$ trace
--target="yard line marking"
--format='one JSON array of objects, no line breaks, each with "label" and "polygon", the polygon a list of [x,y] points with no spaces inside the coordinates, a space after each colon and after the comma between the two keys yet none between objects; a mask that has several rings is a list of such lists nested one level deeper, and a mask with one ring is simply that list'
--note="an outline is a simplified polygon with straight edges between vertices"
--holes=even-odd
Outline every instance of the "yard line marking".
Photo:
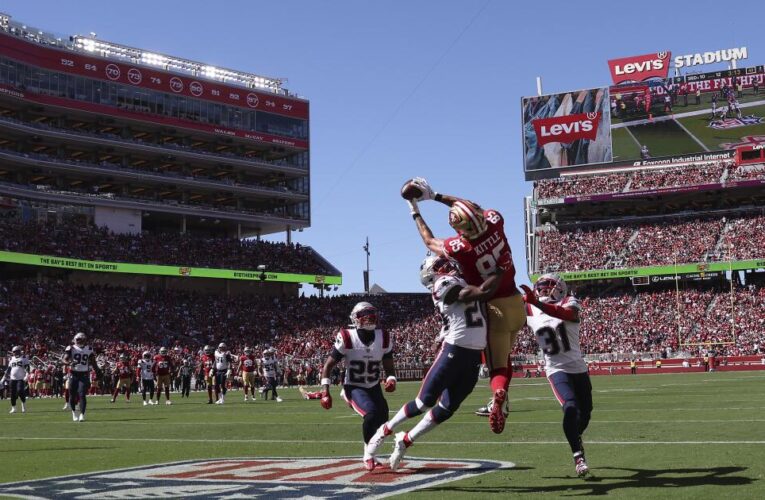
[{"label": "yard line marking", "polygon": [[679,120],[672,120],[681,128],[705,151],[710,151],[710,149],[692,133],[688,129],[687,127],[682,124]]},{"label": "yard line marking", "polygon": [[[84,437],[11,437],[2,439],[9,441],[92,441],[127,442],[177,442],[200,443],[251,443],[274,444],[347,444],[358,445],[358,440],[295,440],[239,439],[234,440],[216,439],[154,438],[106,438]],[[753,444],[758,445],[765,444],[765,440],[724,440],[684,441],[588,441],[587,445],[700,445],[723,444]],[[419,441],[417,446],[428,445],[462,446],[469,445],[500,445],[505,446],[509,444],[518,445],[554,445],[569,444],[563,440],[556,441]]]}]

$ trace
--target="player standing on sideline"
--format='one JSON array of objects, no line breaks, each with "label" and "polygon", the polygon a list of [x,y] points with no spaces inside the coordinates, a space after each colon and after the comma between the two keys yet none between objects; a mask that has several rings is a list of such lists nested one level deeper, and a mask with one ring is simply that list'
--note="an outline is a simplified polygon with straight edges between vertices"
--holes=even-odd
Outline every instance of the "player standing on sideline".
[{"label": "player standing on sideline", "polygon": [[113,371],[113,375],[117,377],[118,381],[115,386],[111,403],[115,403],[118,395],[123,386],[125,389],[126,402],[130,403],[131,386],[133,382],[132,374],[133,372],[132,368],[129,363],[129,357],[126,353],[122,353]]},{"label": "player standing on sideline", "polygon": [[[499,275],[500,283],[495,293],[488,301],[488,340],[486,361],[490,371],[490,386],[493,393],[489,418],[490,428],[495,433],[501,433],[504,429],[507,412],[507,393],[512,375],[510,355],[519,331],[523,327],[525,319],[522,297],[515,285],[515,269],[509,244],[504,231],[504,220],[497,210],[483,210],[473,202],[434,192],[426,180],[422,178],[416,178],[411,181],[422,192],[419,197],[407,201],[418,230],[427,248],[436,255],[454,259],[460,266],[463,277],[468,285],[479,286],[492,275]],[[449,206],[449,224],[459,234],[446,239],[435,238],[419,211],[416,200],[434,200]]]},{"label": "player standing on sideline", "polygon": [[30,362],[26,355],[24,355],[23,350],[21,346],[14,346],[12,349],[12,357],[10,358],[9,365],[5,372],[4,379],[10,384],[11,414],[16,413],[16,403],[19,398],[21,401],[21,409],[22,413],[26,413],[26,401],[27,397],[25,384],[28,379],[29,374]]},{"label": "player standing on sideline", "polygon": [[424,260],[420,269],[420,281],[431,293],[434,304],[442,318],[443,325],[437,341],[441,346],[437,356],[422,383],[417,397],[403,406],[394,417],[378,428],[367,447],[369,454],[374,455],[386,436],[390,435],[397,426],[409,419],[427,412],[411,431],[396,433],[394,448],[389,461],[391,470],[397,470],[406,450],[416,439],[450,418],[458,409],[467,396],[472,392],[478,379],[481,362],[481,355],[487,344],[486,314],[484,301],[493,295],[502,278],[496,274],[492,275],[479,287],[467,285],[454,261],[441,256],[431,255]]},{"label": "player standing on sideline", "polygon": [[569,295],[565,281],[559,275],[550,273],[541,276],[535,284],[533,290],[523,285],[527,314],[527,323],[534,332],[539,346],[544,354],[546,375],[556,398],[561,405],[564,414],[563,429],[572,451],[577,475],[583,477],[590,473],[585,458],[582,435],[588,426],[593,408],[592,397],[592,388],[586,364],[580,351],[579,334],[581,305],[573,296]]},{"label": "player standing on sideline", "polygon": [[266,380],[265,388],[261,389],[264,393],[264,400],[268,400],[268,391],[272,391],[271,401],[275,399],[278,403],[284,401],[277,395],[277,361],[275,358],[275,352],[273,348],[269,348],[264,351],[264,356],[261,362],[262,375]]},{"label": "player standing on sideline", "polygon": [[154,367],[157,383],[157,403],[158,405],[164,387],[166,398],[166,405],[171,405],[170,394],[171,375],[173,368],[171,357],[169,356],[167,348],[161,347],[159,351],[159,354],[154,357]]},{"label": "player standing on sideline", "polygon": [[[71,372],[69,401],[72,412],[73,421],[84,422],[85,416],[87,401],[86,397],[90,383],[89,375],[91,367],[99,379],[101,374],[97,365],[93,349],[87,345],[87,338],[84,333],[80,332],[75,335],[73,343],[65,349],[63,361],[70,366]],[[77,401],[78,397],[80,410],[78,415],[76,409]]]},{"label": "player standing on sideline", "polygon": [[210,346],[205,344],[201,365],[202,363],[201,371],[207,388],[208,396],[208,404],[213,404],[213,394],[215,370],[214,371],[215,362],[214,349]]},{"label": "player standing on sideline", "polygon": [[343,329],[338,333],[334,346],[323,367],[321,383],[322,389],[321,406],[327,410],[332,407],[332,400],[329,390],[331,384],[330,375],[332,370],[341,359],[345,358],[346,364],[344,386],[341,395],[356,412],[364,418],[362,426],[364,446],[363,462],[366,469],[372,471],[378,464],[375,455],[368,449],[368,444],[378,428],[387,420],[389,408],[380,386],[381,364],[387,376],[385,383],[385,392],[395,392],[396,382],[392,340],[388,333],[378,328],[378,310],[368,302],[358,302],[349,315],[354,328]]},{"label": "player standing on sideline", "polygon": [[242,377],[244,389],[244,401],[249,401],[248,390],[249,389],[252,397],[252,401],[256,401],[255,388],[255,383],[257,368],[257,361],[251,347],[244,347],[244,353],[240,358],[239,368],[241,377]]},{"label": "player standing on sideline", "polygon": [[227,378],[231,375],[232,358],[231,354],[227,351],[227,347],[225,343],[220,343],[217,350],[215,352],[215,375],[214,380],[215,386],[216,404],[224,404],[227,390],[226,383]]},{"label": "player standing on sideline", "polygon": [[[154,361],[149,350],[142,353],[142,358],[138,364],[137,373],[138,377],[141,382],[143,406],[158,404],[158,400],[154,403],[155,381]],[[147,391],[149,391],[150,396],[147,404],[146,395]]]}]

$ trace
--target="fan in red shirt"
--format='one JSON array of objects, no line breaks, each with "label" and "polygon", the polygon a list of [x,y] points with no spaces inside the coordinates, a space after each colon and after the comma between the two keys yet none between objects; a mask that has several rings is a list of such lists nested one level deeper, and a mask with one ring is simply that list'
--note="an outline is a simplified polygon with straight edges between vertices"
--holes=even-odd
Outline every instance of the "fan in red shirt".
[{"label": "fan in red shirt", "polygon": [[170,396],[171,373],[173,372],[173,366],[171,358],[166,347],[161,347],[159,353],[159,354],[154,357],[154,371],[157,382],[157,403],[159,403],[163,386],[165,390],[166,400],[166,405],[171,405]]},{"label": "fan in red shirt", "polygon": [[118,381],[115,387],[111,403],[115,403],[120,390],[124,387],[125,391],[126,400],[129,404],[130,399],[131,389],[133,378],[133,369],[129,361],[129,357],[126,353],[122,353],[113,371],[114,375],[118,377]]},{"label": "fan in red shirt", "polygon": [[[486,359],[490,372],[490,384],[493,394],[489,419],[491,430],[497,434],[503,431],[507,414],[507,392],[512,374],[510,355],[519,331],[525,323],[525,311],[523,299],[515,284],[515,271],[510,246],[504,231],[504,220],[497,210],[484,210],[474,202],[434,192],[425,179],[417,178],[410,181],[422,193],[415,198],[407,200],[419,232],[427,248],[435,254],[449,258],[459,263],[462,275],[469,285],[480,286],[486,278],[492,275],[501,275],[500,285],[488,303],[488,342]],[[420,214],[416,201],[432,199],[449,206],[449,225],[457,231],[457,235],[446,239],[436,238]]]},{"label": "fan in red shirt", "polygon": [[244,388],[244,401],[249,401],[248,388],[252,397],[252,401],[256,401],[255,390],[255,386],[257,371],[257,364],[255,355],[250,347],[245,347],[243,356],[242,354],[239,359],[240,374],[243,380]]},{"label": "fan in red shirt", "polygon": [[214,368],[215,360],[214,351],[212,347],[208,345],[204,345],[204,353],[202,357],[201,375],[204,379],[206,384],[209,399],[207,404],[213,404]]}]

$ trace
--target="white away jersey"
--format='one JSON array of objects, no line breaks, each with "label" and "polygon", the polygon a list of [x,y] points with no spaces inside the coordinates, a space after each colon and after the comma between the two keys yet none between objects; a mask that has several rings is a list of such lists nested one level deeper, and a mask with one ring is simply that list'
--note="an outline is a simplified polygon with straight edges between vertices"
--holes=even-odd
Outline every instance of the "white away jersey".
[{"label": "white away jersey", "polygon": [[19,357],[13,356],[10,360],[9,366],[10,376],[10,380],[23,380],[26,376],[29,371],[29,367],[30,363],[26,355]]},{"label": "white away jersey", "polygon": [[264,376],[267,378],[275,378],[277,369],[277,362],[274,356],[270,358],[261,358],[261,364]]},{"label": "white away jersey", "polygon": [[484,306],[478,302],[465,303],[457,301],[447,305],[444,301],[449,291],[456,287],[464,288],[467,284],[463,279],[455,276],[441,276],[436,281],[433,287],[432,299],[441,316],[443,325],[439,337],[444,342],[469,349],[482,350],[486,347],[487,339],[487,324]]},{"label": "white away jersey", "polygon": [[155,362],[152,360],[147,361],[143,359],[141,359],[138,364],[140,370],[141,380],[154,380],[154,375],[153,370]]},{"label": "white away jersey", "polygon": [[231,368],[231,357],[230,353],[226,352],[221,352],[216,350],[214,354],[215,358],[215,369],[219,371],[226,371]]},{"label": "white away jersey", "polygon": [[[568,373],[581,373],[588,371],[580,349],[579,336],[580,322],[566,321],[547,315],[535,306],[527,305],[527,323],[536,336],[538,345],[544,354],[545,362],[545,369],[547,376],[560,371]],[[563,306],[580,310],[580,305],[574,297],[569,296],[561,302]]]},{"label": "white away jersey", "polygon": [[387,332],[378,329],[374,330],[374,339],[369,345],[365,345],[361,340],[356,329],[351,328],[341,330],[337,335],[334,347],[345,358],[346,366],[344,384],[367,388],[373,387],[380,382],[383,356],[392,352],[392,340]]},{"label": "white away jersey", "polygon": [[94,351],[91,347],[87,346],[80,347],[76,345],[71,345],[66,348],[66,351],[69,355],[70,363],[72,372],[78,372],[82,373],[90,371],[90,356],[92,356]]}]

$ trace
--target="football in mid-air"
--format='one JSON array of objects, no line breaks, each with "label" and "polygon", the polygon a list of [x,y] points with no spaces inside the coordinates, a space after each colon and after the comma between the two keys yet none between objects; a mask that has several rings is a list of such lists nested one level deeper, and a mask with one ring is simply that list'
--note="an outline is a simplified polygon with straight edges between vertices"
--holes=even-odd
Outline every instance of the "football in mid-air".
[{"label": "football in mid-air", "polygon": [[413,182],[413,179],[408,179],[404,184],[401,189],[401,196],[407,200],[411,200],[419,198],[423,193],[421,189]]}]

